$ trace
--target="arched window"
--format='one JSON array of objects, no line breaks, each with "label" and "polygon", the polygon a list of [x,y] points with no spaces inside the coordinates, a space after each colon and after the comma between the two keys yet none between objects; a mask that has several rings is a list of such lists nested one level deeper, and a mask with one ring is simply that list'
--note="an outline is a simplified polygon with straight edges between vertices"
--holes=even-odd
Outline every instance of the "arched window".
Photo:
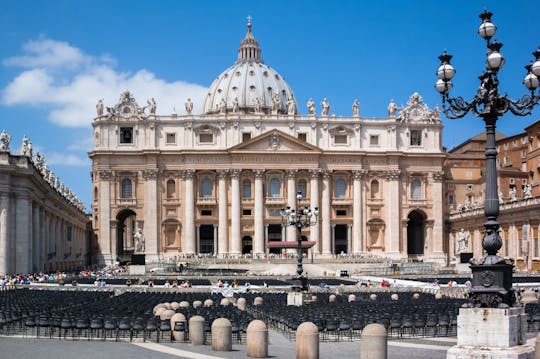
[{"label": "arched window", "polygon": [[171,198],[175,197],[176,191],[175,181],[173,179],[169,179],[167,182],[166,187],[166,192],[167,198]]},{"label": "arched window", "polygon": [[414,179],[411,183],[411,198],[414,200],[420,200],[422,199],[421,190],[421,184],[420,180],[416,179]]},{"label": "arched window", "polygon": [[307,183],[305,179],[300,179],[298,182],[298,187],[297,191],[298,193],[299,191],[303,198],[306,198],[307,192]]},{"label": "arched window", "polygon": [[335,181],[335,194],[336,198],[343,198],[345,197],[346,187],[346,183],[344,179],[342,178],[340,178]]},{"label": "arched window", "polygon": [[248,179],[247,179],[243,181],[242,186],[242,198],[247,199],[251,198],[251,181]]},{"label": "arched window", "polygon": [[281,193],[281,181],[279,178],[275,178],[275,177],[270,179],[269,191],[268,195],[270,196],[268,197],[280,197]]},{"label": "arched window", "polygon": [[126,178],[123,178],[121,182],[121,198],[132,198],[132,182],[130,179]]},{"label": "arched window", "polygon": [[212,195],[212,181],[210,178],[206,177],[201,182],[201,186],[200,193],[201,197],[211,197]]},{"label": "arched window", "polygon": [[379,194],[379,183],[377,180],[373,180],[371,183],[371,187],[370,192],[371,198],[378,198]]},{"label": "arched window", "polygon": [[98,199],[98,188],[96,185],[94,188],[94,201],[97,201]]}]

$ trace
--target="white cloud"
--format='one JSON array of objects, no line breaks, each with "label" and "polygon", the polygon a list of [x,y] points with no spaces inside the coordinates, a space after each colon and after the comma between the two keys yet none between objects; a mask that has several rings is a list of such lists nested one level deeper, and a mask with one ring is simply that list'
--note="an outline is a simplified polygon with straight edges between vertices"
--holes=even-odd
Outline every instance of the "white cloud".
[{"label": "white cloud", "polygon": [[80,156],[73,154],[53,152],[45,154],[45,158],[48,165],[65,166],[88,167],[90,166],[90,160],[85,156]]},{"label": "white cloud", "polygon": [[[112,67],[114,60],[108,54],[97,57],[87,55],[81,50],[65,42],[42,38],[23,45],[23,55],[9,58],[4,61],[4,65],[28,68],[15,77],[2,91],[2,102],[7,105],[15,105],[46,106],[51,121],[61,126],[72,127],[87,127],[95,116],[95,105],[98,99],[104,99],[105,106],[112,106],[117,103],[122,91],[129,89],[142,107],[148,98],[155,97],[157,104],[157,114],[169,115],[175,110],[179,114],[184,113],[184,102],[188,97],[192,98],[196,109],[201,109],[206,87],[181,81],[170,82],[156,77],[153,73],[145,69],[141,69],[135,72],[119,72]],[[73,71],[62,71],[68,69]]]}]

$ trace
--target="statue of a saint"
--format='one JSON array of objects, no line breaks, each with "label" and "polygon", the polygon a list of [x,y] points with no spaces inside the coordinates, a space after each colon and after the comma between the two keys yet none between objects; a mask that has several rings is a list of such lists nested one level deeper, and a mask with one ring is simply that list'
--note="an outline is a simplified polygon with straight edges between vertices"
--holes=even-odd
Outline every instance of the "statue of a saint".
[{"label": "statue of a saint", "polygon": [[261,103],[258,97],[254,97],[252,100],[254,107],[254,112],[256,113],[260,113],[261,111]]},{"label": "statue of a saint", "polygon": [[0,132],[0,151],[7,152],[9,151],[9,144],[11,140],[11,136],[7,134],[5,130],[2,130],[1,134]]},{"label": "statue of a saint", "polygon": [[313,115],[315,114],[315,104],[312,98],[310,98],[307,103],[308,114]]},{"label": "statue of a saint", "polygon": [[96,109],[97,115],[98,118],[102,116],[103,114],[104,107],[103,103],[103,99],[99,99],[96,105]]},{"label": "statue of a saint", "polygon": [[280,98],[278,93],[274,92],[272,95],[272,114],[277,115],[278,113],[280,102]]},{"label": "statue of a saint", "polygon": [[436,119],[440,119],[440,110],[438,104],[436,104],[434,109],[432,113],[434,118]]},{"label": "statue of a saint", "polygon": [[219,106],[219,110],[220,114],[225,114],[226,112],[226,101],[223,97],[220,101]]},{"label": "statue of a saint", "polygon": [[27,149],[27,155],[31,160],[33,157],[33,148],[32,143],[29,139]]},{"label": "statue of a saint", "polygon": [[145,249],[144,250],[145,245],[144,240],[144,236],[142,232],[142,228],[141,230],[140,227],[134,235],[135,248],[134,252],[137,253],[144,253]]},{"label": "statue of a saint", "polygon": [[325,97],[321,103],[322,108],[321,112],[321,116],[328,116],[329,112],[330,106],[326,98]]},{"label": "statue of a saint", "polygon": [[157,106],[155,99],[156,98],[151,98],[151,99],[147,101],[149,107],[149,111],[151,115],[155,115]]},{"label": "statue of a saint", "polygon": [[352,113],[354,117],[359,117],[359,100],[357,99],[355,99],[352,106]]},{"label": "statue of a saint", "polygon": [[511,187],[509,192],[510,200],[513,201],[517,200],[516,193],[516,189],[515,187]]},{"label": "statue of a saint", "polygon": [[388,107],[388,116],[392,118],[395,117],[396,112],[397,108],[397,106],[393,99],[392,99],[389,104]]},{"label": "statue of a saint", "polygon": [[532,196],[532,185],[530,184],[528,184],[524,186],[523,193],[523,197],[524,199],[531,198]]},{"label": "statue of a saint", "polygon": [[498,198],[500,204],[504,203],[503,195],[502,191],[499,191]]},{"label": "statue of a saint", "polygon": [[192,114],[193,107],[193,103],[189,97],[185,103],[185,108],[187,116]]},{"label": "statue of a saint", "polygon": [[19,153],[23,156],[27,156],[28,154],[28,139],[26,135],[24,135],[22,141],[21,152]]},{"label": "statue of a saint", "polygon": [[457,235],[457,239],[455,253],[458,254],[467,249],[468,247],[468,241],[470,236],[469,231],[465,232],[463,228],[461,228]]},{"label": "statue of a saint", "polygon": [[232,109],[232,113],[238,113],[239,109],[239,103],[238,98],[236,95],[233,99],[233,101],[232,105],[233,105]]},{"label": "statue of a saint", "polygon": [[42,169],[44,165],[44,160],[45,162],[43,155],[40,154],[42,153],[37,152],[35,160],[35,162],[34,162],[37,169],[41,172]]},{"label": "statue of a saint", "polygon": [[287,102],[287,114],[290,115],[295,115],[296,113],[296,104],[293,98],[291,97],[290,97]]}]

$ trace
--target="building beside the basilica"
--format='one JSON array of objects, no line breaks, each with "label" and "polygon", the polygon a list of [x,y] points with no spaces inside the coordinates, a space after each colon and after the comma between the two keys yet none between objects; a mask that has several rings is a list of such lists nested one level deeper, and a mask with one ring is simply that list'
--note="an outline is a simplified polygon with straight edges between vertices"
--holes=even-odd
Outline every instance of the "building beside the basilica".
[{"label": "building beside the basilica", "polygon": [[[330,115],[328,101],[322,100],[322,111],[316,111],[314,101],[310,100],[307,115],[299,114],[297,103],[292,90],[283,77],[261,60],[261,51],[248,23],[247,35],[241,42],[237,61],[216,78],[201,105],[186,101],[186,114],[158,115],[153,98],[148,109],[139,107],[133,94],[128,91],[122,93],[117,104],[104,110],[101,101],[97,107],[98,116],[93,121],[94,148],[89,154],[92,161],[93,208],[93,226],[99,249],[95,261],[105,263],[130,259],[132,253],[144,253],[148,262],[178,257],[205,254],[223,257],[249,255],[261,257],[282,251],[266,246],[269,241],[296,241],[295,228],[282,226],[280,209],[289,205],[294,207],[297,193],[301,192],[300,206],[318,207],[320,214],[317,225],[302,230],[305,239],[317,243],[310,250],[315,258],[336,255],[374,255],[398,260],[412,258],[444,264],[447,258],[443,232],[443,153],[441,139],[442,126],[438,109],[430,110],[417,93],[411,96],[405,108],[398,109],[392,101],[386,118],[367,118],[359,116],[357,104],[353,105],[352,117]],[[193,105],[202,107],[201,115],[192,115]]]}]

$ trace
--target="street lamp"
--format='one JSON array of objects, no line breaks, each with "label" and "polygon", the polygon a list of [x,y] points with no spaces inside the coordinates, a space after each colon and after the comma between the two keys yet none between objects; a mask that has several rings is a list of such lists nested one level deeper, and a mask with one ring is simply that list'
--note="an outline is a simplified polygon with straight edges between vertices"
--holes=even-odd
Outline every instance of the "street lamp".
[{"label": "street lamp", "polygon": [[303,268],[302,260],[303,262],[302,243],[302,233],[301,235],[302,228],[313,226],[317,224],[319,212],[318,207],[316,207],[312,210],[306,206],[303,208],[300,207],[299,202],[303,197],[301,192],[299,191],[296,197],[296,205],[293,209],[289,206],[285,209],[281,208],[280,213],[283,226],[293,226],[296,228],[297,238],[297,274],[293,279],[295,289],[304,291],[307,290],[307,276],[302,276]]},{"label": "street lamp", "polygon": [[471,268],[473,275],[473,285],[468,306],[477,307],[506,307],[514,305],[514,294],[512,288],[512,278],[513,260],[508,263],[496,254],[502,245],[497,218],[499,214],[499,207],[496,160],[497,152],[495,144],[495,129],[498,118],[510,110],[514,115],[522,116],[529,115],[540,98],[540,94],[536,94],[536,90],[539,85],[540,69],[540,48],[534,52],[535,62],[525,67],[528,72],[522,83],[531,91],[518,100],[511,99],[506,94],[500,95],[498,91],[498,72],[504,64],[504,58],[500,51],[503,44],[491,39],[498,29],[491,21],[492,13],[485,9],[479,17],[482,21],[477,33],[486,41],[487,50],[486,59],[486,67],[479,79],[480,85],[473,99],[469,103],[461,97],[452,98],[448,95],[453,86],[451,80],[456,72],[450,62],[452,56],[445,51],[439,58],[441,63],[436,73],[439,79],[435,85],[436,90],[442,95],[442,108],[448,118],[454,119],[463,117],[471,111],[474,115],[483,119],[486,127],[486,186],[484,212],[487,220],[484,225],[485,229],[482,245],[487,254],[478,264],[471,261]]}]

